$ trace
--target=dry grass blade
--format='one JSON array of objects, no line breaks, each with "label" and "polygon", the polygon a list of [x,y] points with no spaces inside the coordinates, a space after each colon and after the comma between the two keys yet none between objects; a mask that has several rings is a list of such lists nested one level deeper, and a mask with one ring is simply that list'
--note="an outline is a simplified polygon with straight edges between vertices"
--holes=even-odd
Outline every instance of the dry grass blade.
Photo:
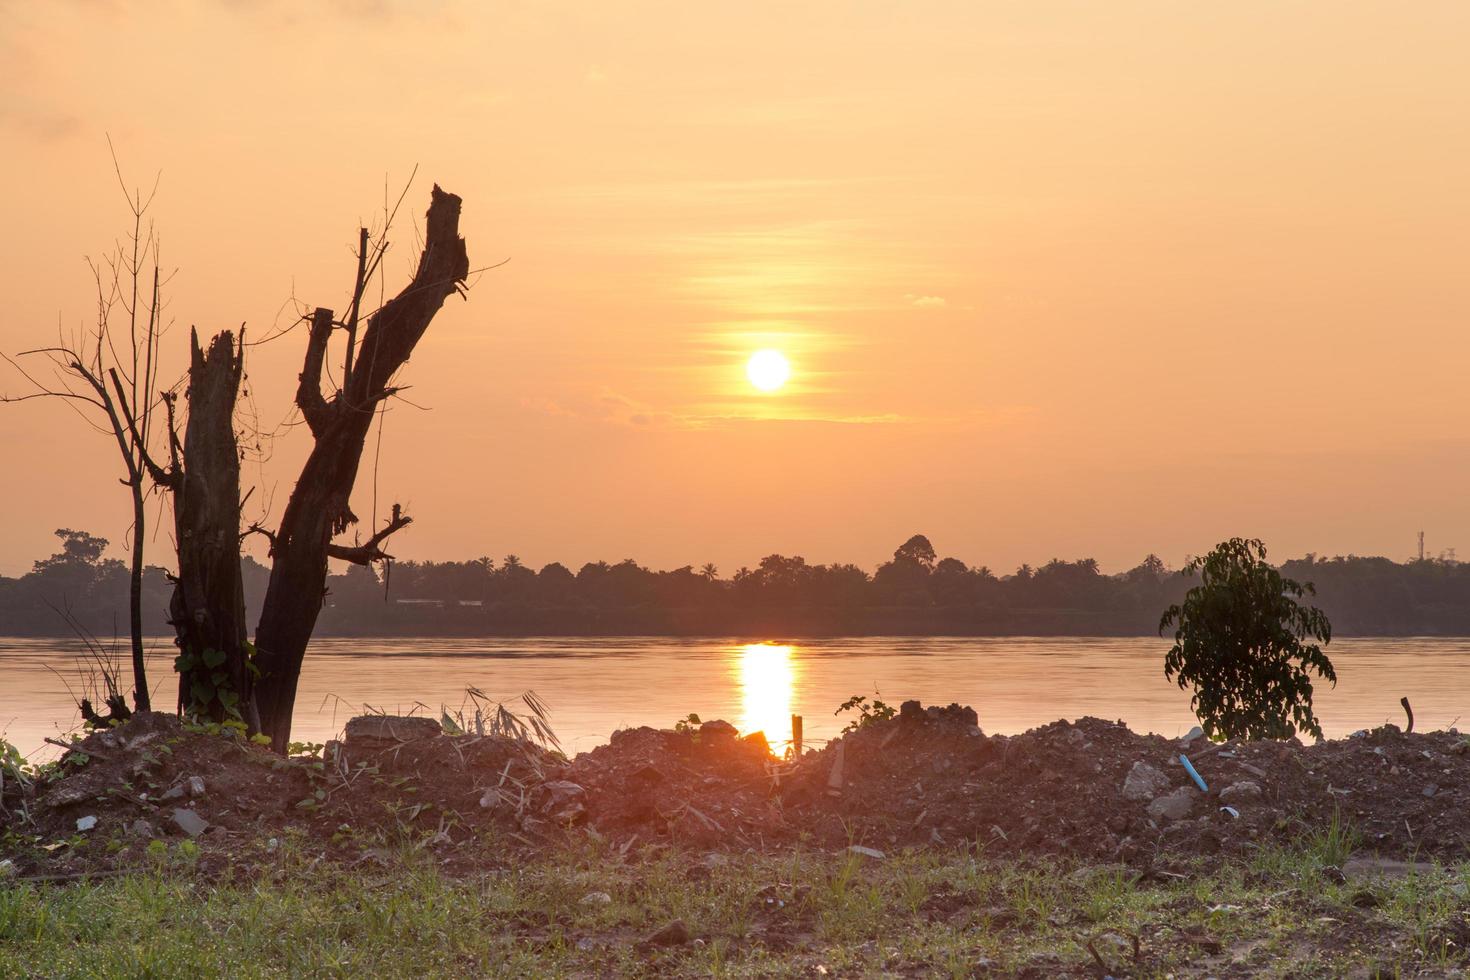
[{"label": "dry grass blade", "polygon": [[[471,733],[478,737],[493,736],[511,739],[528,747],[534,745],[561,752],[561,745],[550,724],[548,705],[533,691],[526,691],[519,698],[526,708],[526,714],[522,716],[478,687],[466,686],[464,699],[459,709],[452,714],[445,708],[442,713],[443,726],[448,732]],[[527,761],[534,765],[537,761],[534,753],[528,751],[523,753]]]}]

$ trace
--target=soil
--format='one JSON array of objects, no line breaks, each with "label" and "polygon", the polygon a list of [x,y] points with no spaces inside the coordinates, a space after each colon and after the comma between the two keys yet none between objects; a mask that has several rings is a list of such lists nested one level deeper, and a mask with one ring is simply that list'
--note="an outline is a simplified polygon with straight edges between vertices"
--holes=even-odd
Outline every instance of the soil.
[{"label": "soil", "polygon": [[[355,718],[341,743],[328,744],[322,758],[282,758],[238,738],[188,727],[173,716],[149,712],[80,740],[47,774],[26,784],[7,778],[0,793],[0,857],[21,877],[60,877],[129,867],[192,835],[200,863],[232,874],[247,873],[254,856],[287,838],[309,841],[321,856],[350,862],[374,859],[394,837],[433,849],[446,865],[514,862],[518,854],[589,836],[630,855],[649,845],[682,844],[705,850],[775,849],[800,843],[830,848],[973,847],[992,854],[1055,854],[1161,870],[1182,859],[1240,852],[1324,830],[1335,817],[1361,835],[1359,850],[1401,858],[1460,857],[1470,843],[1470,815],[1466,795],[1470,741],[1453,731],[1408,735],[1391,726],[1305,747],[1298,742],[1176,742],[1094,718],[1054,723],[1017,736],[986,736],[969,707],[907,704],[896,718],[874,720],[798,760],[776,760],[760,735],[742,738],[724,721],[675,731],[641,728],[619,731],[606,744],[569,760],[535,745],[499,736],[447,735],[430,719]],[[1178,759],[1186,754],[1209,788],[1202,793]]]}]

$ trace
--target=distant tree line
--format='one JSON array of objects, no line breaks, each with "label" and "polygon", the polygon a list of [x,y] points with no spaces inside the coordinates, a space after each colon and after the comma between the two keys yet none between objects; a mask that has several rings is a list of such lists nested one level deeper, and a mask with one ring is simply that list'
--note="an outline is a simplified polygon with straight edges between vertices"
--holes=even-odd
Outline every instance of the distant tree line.
[{"label": "distant tree line", "polygon": [[[1154,635],[1162,609],[1181,601],[1192,582],[1151,554],[1129,571],[1106,575],[1092,558],[1024,566],[1005,576],[951,557],[940,559],[926,537],[916,534],[872,573],[851,564],[810,565],[800,556],[771,555],[724,578],[712,564],[655,572],[633,561],[588,563],[575,571],[557,562],[532,570],[515,555],[450,562],[397,561],[382,570],[356,564],[330,576],[316,635],[749,635]],[[1470,564],[1431,559],[1401,563],[1384,558],[1350,556],[1325,559],[1310,555],[1282,564],[1282,575],[1317,586],[1316,604],[1330,617],[1337,635],[1470,635]],[[68,635],[62,611],[103,639],[127,636],[128,567],[104,556],[108,541],[80,531],[60,530],[61,549],[18,578],[0,577],[0,635]],[[148,567],[143,580],[144,621],[149,634],[171,634],[166,615],[172,587],[163,568]],[[254,617],[265,592],[268,569],[246,557],[243,570],[247,606]]]}]

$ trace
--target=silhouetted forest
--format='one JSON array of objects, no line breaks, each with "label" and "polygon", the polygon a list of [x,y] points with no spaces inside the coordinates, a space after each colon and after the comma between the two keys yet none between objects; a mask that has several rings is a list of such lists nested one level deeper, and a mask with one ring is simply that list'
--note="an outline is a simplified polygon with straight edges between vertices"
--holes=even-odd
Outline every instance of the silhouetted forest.
[{"label": "silhouetted forest", "polygon": [[[711,565],[653,572],[631,560],[589,563],[574,571],[556,562],[534,571],[514,556],[453,562],[395,562],[382,571],[355,565],[331,576],[316,635],[702,635],[741,636],[860,635],[1154,635],[1163,609],[1181,598],[1192,582],[1151,554],[1127,572],[1106,575],[1092,558],[1024,566],[1005,576],[951,557],[940,559],[926,537],[916,534],[872,573],[851,564],[811,565],[801,558],[772,555],[725,578]],[[1399,563],[1386,558],[1352,556],[1321,559],[1311,555],[1282,565],[1286,576],[1317,585],[1316,604],[1326,611],[1338,635],[1470,635],[1470,564],[1432,559]],[[102,639],[126,635],[128,579],[126,563],[103,557],[108,542],[84,532],[60,530],[61,549],[19,578],[0,577],[0,635],[69,635],[63,611]],[[171,634],[166,619],[171,587],[163,568],[149,567],[144,580],[145,628],[152,634]],[[269,571],[247,556],[243,575],[250,621],[255,622]]]}]

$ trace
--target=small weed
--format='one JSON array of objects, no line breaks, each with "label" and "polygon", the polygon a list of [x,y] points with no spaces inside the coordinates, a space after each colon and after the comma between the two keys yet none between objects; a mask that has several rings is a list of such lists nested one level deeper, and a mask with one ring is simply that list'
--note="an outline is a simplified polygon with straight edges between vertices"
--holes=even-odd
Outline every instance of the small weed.
[{"label": "small weed", "polygon": [[856,710],[858,716],[850,721],[843,729],[844,733],[854,731],[869,724],[890,719],[897,715],[897,709],[881,700],[877,691],[871,703],[865,695],[854,695],[840,705],[833,715],[838,715],[843,712]]},{"label": "small weed", "polygon": [[1342,867],[1361,842],[1361,834],[1351,821],[1344,818],[1339,807],[1335,806],[1332,816],[1326,826],[1307,835],[1305,848],[1316,860],[1319,867]]}]

